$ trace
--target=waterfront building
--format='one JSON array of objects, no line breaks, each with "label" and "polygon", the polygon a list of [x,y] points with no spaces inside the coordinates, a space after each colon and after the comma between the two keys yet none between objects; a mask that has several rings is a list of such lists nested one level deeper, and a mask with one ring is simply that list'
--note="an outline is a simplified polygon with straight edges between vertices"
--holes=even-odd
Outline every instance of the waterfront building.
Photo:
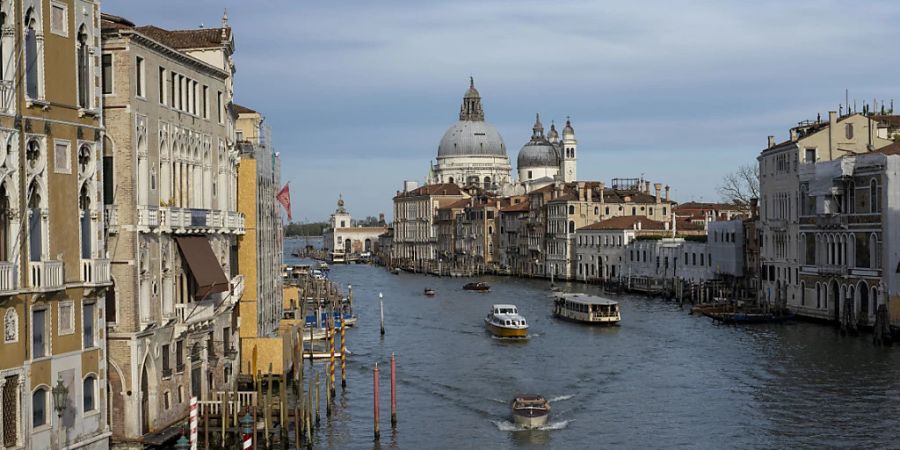
[{"label": "waterfront building", "polygon": [[448,264],[447,267],[452,267],[452,263],[457,255],[457,221],[470,203],[470,198],[439,203],[435,220],[435,225],[437,237],[436,248],[439,265]]},{"label": "waterfront building", "polygon": [[387,228],[382,219],[380,226],[353,226],[352,217],[346,208],[342,196],[339,196],[336,211],[330,216],[329,225],[324,234],[324,250],[330,255],[332,262],[339,263],[349,262],[363,254],[370,254],[375,251],[379,236],[386,232]]},{"label": "waterfront building", "polygon": [[479,196],[470,198],[469,203],[461,213],[457,214],[455,240],[455,261],[468,270],[476,272],[495,271],[499,269],[497,250],[499,246],[499,212],[501,205],[500,198],[486,196]]},{"label": "waterfront building", "polygon": [[460,187],[477,186],[487,190],[496,190],[501,186],[511,182],[511,167],[503,139],[494,126],[485,120],[480,94],[474,86],[474,81],[470,78],[470,86],[463,98],[459,114],[459,120],[446,131],[439,144],[436,163],[432,165],[427,184],[455,184]]},{"label": "waterfront building", "polygon": [[[0,38],[0,138],[3,142],[0,157],[0,312],[4,321],[0,357],[0,434],[3,448],[32,449],[61,448],[107,449],[109,445],[106,336],[103,329],[107,316],[106,294],[111,282],[104,229],[104,193],[102,105],[99,77],[99,1],[3,0],[0,4],[4,26]],[[58,388],[66,388],[65,407],[58,416],[53,393]]]},{"label": "waterfront building", "polygon": [[528,244],[526,228],[528,221],[529,204],[526,196],[512,197],[510,204],[500,209],[499,228],[499,258],[501,270],[512,275],[526,275],[528,264]]},{"label": "waterfront building", "polygon": [[696,223],[700,223],[714,221],[728,221],[736,218],[748,216],[749,205],[745,206],[736,204],[722,203],[696,202],[692,201],[673,206],[673,211],[676,217],[680,220],[689,220]]},{"label": "waterfront building", "polygon": [[239,156],[237,181],[238,211],[245,216],[245,233],[237,238],[239,275],[243,280],[243,292],[239,299],[240,332],[240,371],[245,373],[253,354],[257,354],[257,367],[267,373],[271,363],[275,374],[283,367],[283,346],[277,333],[283,315],[282,286],[282,271],[283,253],[281,208],[276,199],[276,194],[280,188],[280,159],[272,144],[271,130],[260,113],[249,108],[235,104],[234,109],[238,116],[235,125]]},{"label": "waterfront building", "polygon": [[577,274],[576,278],[590,282],[594,280],[605,281],[619,281],[622,277],[622,268],[625,261],[625,248],[638,236],[654,236],[658,237],[671,236],[670,223],[653,220],[642,216],[621,216],[607,219],[576,229],[575,259],[577,266]]},{"label": "waterfront building", "polygon": [[897,178],[900,167],[900,145],[895,143],[865,154],[846,155],[837,160],[801,165],[799,173],[801,195],[799,204],[800,290],[799,299],[789,306],[800,315],[830,320],[849,331],[875,324],[877,310],[882,305],[888,305],[892,326],[900,325],[900,303],[897,299],[898,288],[897,269],[900,265],[900,259],[895,251],[898,246],[900,184]]},{"label": "waterfront building", "polygon": [[446,206],[457,201],[470,198],[470,194],[455,183],[441,183],[428,185],[409,190],[398,191],[393,200],[394,206],[394,221],[393,258],[395,263],[409,267],[420,269],[433,266],[437,259],[438,254],[437,231],[435,225],[436,212],[442,205]]},{"label": "waterfront building", "polygon": [[104,144],[103,171],[105,175],[104,198],[110,217],[108,228],[114,285],[108,298],[107,323],[110,353],[109,357],[110,421],[114,440],[122,446],[163,445],[176,436],[188,415],[191,396],[206,400],[215,390],[230,390],[236,372],[230,351],[238,333],[233,310],[242,289],[242,278],[238,275],[236,236],[244,233],[244,218],[236,209],[236,175],[231,93],[233,37],[226,20],[220,28],[170,31],[154,26],[139,27],[125,19],[104,14],[102,21],[102,86],[107,134]]},{"label": "waterfront building", "polygon": [[[799,218],[801,208],[796,199],[808,196],[809,185],[800,185],[799,172],[818,162],[835,160],[847,155],[862,154],[888,145],[892,142],[881,135],[888,133],[873,117],[860,114],[851,114],[840,117],[833,111],[828,113],[828,121],[806,121],[791,129],[788,141],[776,144],[774,136],[770,136],[768,146],[758,155],[760,184],[760,219],[758,225],[760,236],[760,300],[767,303],[794,308],[799,306],[804,297],[801,293],[800,265],[801,267]],[[835,302],[829,302],[815,315],[823,317],[835,317]]]}]

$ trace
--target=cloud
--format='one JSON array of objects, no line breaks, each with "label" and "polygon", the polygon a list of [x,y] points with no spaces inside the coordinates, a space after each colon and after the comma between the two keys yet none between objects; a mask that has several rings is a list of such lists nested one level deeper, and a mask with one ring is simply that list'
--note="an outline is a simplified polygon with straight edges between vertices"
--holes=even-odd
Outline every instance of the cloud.
[{"label": "cloud", "polygon": [[[900,3],[882,0],[849,3],[833,0],[763,1],[707,0],[678,1],[532,1],[528,0],[378,1],[176,1],[141,2],[106,0],[102,8],[142,24],[151,23],[170,28],[217,24],[226,5],[237,42],[236,99],[265,113],[274,131],[275,144],[285,157],[283,177],[312,192],[304,193],[304,216],[327,218],[337,192],[343,191],[356,216],[390,210],[390,198],[403,179],[422,179],[444,130],[454,122],[469,75],[475,75],[487,116],[503,134],[513,162],[519,147],[528,139],[534,112],[559,122],[571,115],[578,132],[581,176],[604,179],[642,174],[671,184],[676,194],[714,200],[716,180],[739,164],[754,159],[770,134],[784,138],[790,125],[836,108],[848,88],[852,99],[889,99],[897,94],[892,43],[900,39]],[[697,176],[696,160],[704,160],[702,177]],[[341,177],[327,171],[341,169]],[[358,194],[349,188],[363,186]]]}]

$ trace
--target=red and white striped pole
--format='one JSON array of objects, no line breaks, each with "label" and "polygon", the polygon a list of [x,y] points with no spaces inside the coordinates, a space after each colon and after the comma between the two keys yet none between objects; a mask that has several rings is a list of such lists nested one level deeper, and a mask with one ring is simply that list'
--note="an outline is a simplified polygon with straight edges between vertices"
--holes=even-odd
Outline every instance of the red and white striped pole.
[{"label": "red and white striped pole", "polygon": [[240,419],[241,430],[242,434],[242,450],[250,450],[253,446],[253,438],[255,425],[254,420],[248,413]]},{"label": "red and white striped pole", "polygon": [[198,446],[199,405],[197,397],[191,397],[190,404],[190,450],[197,450]]}]

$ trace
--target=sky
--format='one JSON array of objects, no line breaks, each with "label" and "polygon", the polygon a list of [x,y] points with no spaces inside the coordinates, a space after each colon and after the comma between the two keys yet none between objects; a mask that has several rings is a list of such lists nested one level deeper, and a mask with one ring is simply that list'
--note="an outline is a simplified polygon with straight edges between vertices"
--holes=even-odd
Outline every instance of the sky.
[{"label": "sky", "polygon": [[755,159],[771,134],[784,141],[791,126],[838,108],[849,91],[850,104],[899,99],[896,42],[900,42],[900,1],[645,0],[641,1],[417,0],[228,0],[104,0],[101,9],[142,25],[151,24],[170,29],[219,26],[225,8],[236,39],[235,102],[262,112],[273,129],[274,143],[282,158],[282,180],[290,183],[294,221],[326,220],[341,193],[355,219],[383,212],[391,219],[392,198],[405,180],[424,180],[443,134],[458,118],[459,107],[471,75],[481,95],[486,118],[502,133],[513,167],[520,147],[529,140],[535,113],[540,113],[545,127],[571,118],[578,142],[578,179],[585,180],[641,177],[672,186],[673,201],[719,201],[716,188],[724,175]]}]

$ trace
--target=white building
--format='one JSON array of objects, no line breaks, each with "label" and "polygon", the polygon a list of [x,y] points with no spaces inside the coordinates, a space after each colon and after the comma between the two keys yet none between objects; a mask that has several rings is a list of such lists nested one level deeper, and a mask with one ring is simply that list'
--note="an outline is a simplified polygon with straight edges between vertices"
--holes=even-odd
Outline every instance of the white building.
[{"label": "white building", "polygon": [[351,258],[366,253],[374,252],[380,236],[388,230],[384,224],[380,226],[353,226],[351,214],[345,209],[343,198],[339,197],[337,208],[330,218],[329,227],[324,234],[324,248],[331,256],[332,262],[347,262]]}]

